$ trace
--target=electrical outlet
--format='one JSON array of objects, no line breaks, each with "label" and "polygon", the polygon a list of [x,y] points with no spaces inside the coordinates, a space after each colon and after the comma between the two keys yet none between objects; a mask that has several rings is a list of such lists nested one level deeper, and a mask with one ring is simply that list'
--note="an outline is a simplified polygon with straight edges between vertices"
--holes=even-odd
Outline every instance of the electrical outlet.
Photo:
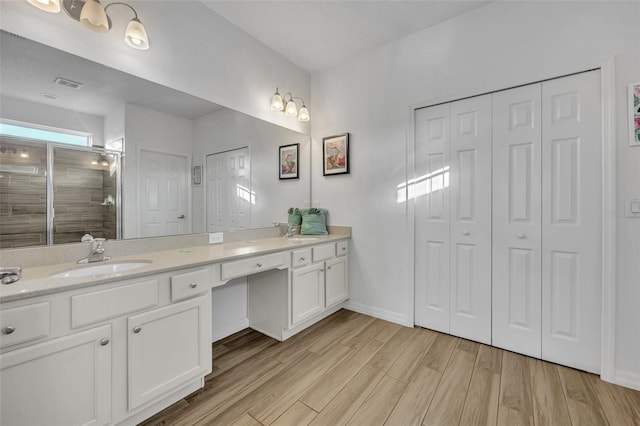
[{"label": "electrical outlet", "polygon": [[625,212],[626,210],[626,217],[636,218],[640,218],[640,198],[627,198],[626,201]]},{"label": "electrical outlet", "polygon": [[215,233],[209,233],[209,244],[223,243],[223,234],[222,232],[219,232]]}]

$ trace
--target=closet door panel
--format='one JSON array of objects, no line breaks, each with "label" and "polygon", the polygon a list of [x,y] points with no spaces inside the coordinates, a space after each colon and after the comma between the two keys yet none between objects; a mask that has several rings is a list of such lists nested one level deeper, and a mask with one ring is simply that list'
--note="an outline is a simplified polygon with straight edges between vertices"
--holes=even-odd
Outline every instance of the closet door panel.
[{"label": "closet door panel", "polygon": [[547,360],[596,373],[600,372],[601,266],[601,192],[600,71],[595,71],[548,81],[542,84],[543,126],[542,138],[543,148],[543,191],[542,228],[543,232],[542,251],[542,357]]},{"label": "closet door panel", "polygon": [[450,330],[451,334],[484,343],[491,344],[491,94],[451,103],[450,185],[451,219],[450,235],[451,241]]},{"label": "closet door panel", "polygon": [[492,227],[493,233],[492,264],[492,345],[535,357],[541,358],[541,134],[541,86],[537,84],[499,92],[493,95],[492,156],[493,174]]},{"label": "closet door panel", "polygon": [[449,228],[450,224],[449,191],[449,104],[415,110],[415,159],[416,177],[412,186],[415,199],[415,324],[421,326],[444,332],[449,334],[449,319],[450,243]]}]

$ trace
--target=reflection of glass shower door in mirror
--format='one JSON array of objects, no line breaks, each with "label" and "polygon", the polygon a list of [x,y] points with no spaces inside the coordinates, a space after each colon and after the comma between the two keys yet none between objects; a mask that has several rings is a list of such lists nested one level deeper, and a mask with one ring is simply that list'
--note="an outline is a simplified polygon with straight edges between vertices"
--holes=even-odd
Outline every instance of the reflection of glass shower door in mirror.
[{"label": "reflection of glass shower door in mirror", "polygon": [[250,176],[250,164],[248,147],[207,155],[206,160],[206,173],[207,195],[206,199],[207,217],[207,232],[229,231],[247,229],[250,223],[251,205],[255,203],[255,194],[251,191]]},{"label": "reflection of glass shower door in mirror", "polygon": [[139,183],[140,215],[140,237],[148,237],[183,234],[190,232],[188,225],[189,210],[187,205],[188,179],[187,158],[183,156],[140,150],[140,179]]},{"label": "reflection of glass shower door in mirror", "polygon": [[46,180],[46,168],[47,164],[46,145],[39,143],[29,143],[21,141],[13,141],[9,138],[3,136],[0,140],[0,248],[7,248],[47,244]]},{"label": "reflection of glass shower door in mirror", "polygon": [[80,242],[83,235],[87,233],[96,238],[116,239],[118,211],[117,204],[117,191],[120,162],[119,155],[114,153],[105,153],[54,146],[53,151],[53,244]]}]

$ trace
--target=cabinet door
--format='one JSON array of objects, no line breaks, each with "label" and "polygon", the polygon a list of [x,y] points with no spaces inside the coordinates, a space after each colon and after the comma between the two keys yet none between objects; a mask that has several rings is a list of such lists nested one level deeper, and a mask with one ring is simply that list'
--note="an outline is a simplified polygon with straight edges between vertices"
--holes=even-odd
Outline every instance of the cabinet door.
[{"label": "cabinet door", "polygon": [[493,97],[493,191],[492,222],[493,238],[492,263],[493,284],[492,323],[492,345],[539,358],[541,354],[541,132],[540,125],[541,103],[541,86],[536,84],[495,93]]},{"label": "cabinet door", "polygon": [[451,103],[450,160],[451,242],[450,330],[451,334],[487,344],[491,344],[491,130],[491,95],[485,95]]},{"label": "cabinet door", "polygon": [[450,278],[450,263],[449,259],[450,247],[449,176],[449,104],[437,106],[416,110],[415,115],[415,157],[416,177],[409,189],[409,198],[415,198],[415,324],[449,334]]},{"label": "cabinet door", "polygon": [[111,327],[106,325],[91,330],[77,333],[0,355],[0,405],[0,425],[101,425],[109,423],[111,419]]},{"label": "cabinet door", "polygon": [[326,261],[325,283],[325,292],[326,308],[343,301],[349,298],[347,272],[347,257],[341,257],[327,262]]},{"label": "cabinet door", "polygon": [[543,121],[542,141],[543,145],[542,274],[542,358],[551,361],[596,373],[600,371],[601,290],[602,228],[601,132],[600,121],[600,71],[594,71],[549,81],[542,83]]},{"label": "cabinet door", "polygon": [[320,312],[324,309],[324,263],[320,263],[298,270],[292,271],[291,294],[291,323],[295,325],[308,318]]},{"label": "cabinet door", "polygon": [[128,318],[128,381],[129,411],[189,381],[205,375],[211,371],[211,324],[208,312],[209,296],[204,296],[137,315]]}]

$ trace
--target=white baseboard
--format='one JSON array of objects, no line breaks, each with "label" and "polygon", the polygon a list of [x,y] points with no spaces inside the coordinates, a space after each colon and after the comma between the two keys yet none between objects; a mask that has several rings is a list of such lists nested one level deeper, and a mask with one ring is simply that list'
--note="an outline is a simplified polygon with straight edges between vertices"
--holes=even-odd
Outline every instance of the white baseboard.
[{"label": "white baseboard", "polygon": [[247,317],[230,324],[228,324],[223,327],[218,329],[212,330],[212,342],[215,342],[231,335],[237,332],[249,327],[249,321],[248,317]]},{"label": "white baseboard", "polygon": [[640,374],[631,372],[617,370],[612,382],[613,383],[640,391]]},{"label": "white baseboard", "polygon": [[348,301],[343,308],[350,310],[384,320],[405,326],[412,327],[414,326],[413,318],[408,318],[406,315],[395,312],[373,307],[356,302]]}]

